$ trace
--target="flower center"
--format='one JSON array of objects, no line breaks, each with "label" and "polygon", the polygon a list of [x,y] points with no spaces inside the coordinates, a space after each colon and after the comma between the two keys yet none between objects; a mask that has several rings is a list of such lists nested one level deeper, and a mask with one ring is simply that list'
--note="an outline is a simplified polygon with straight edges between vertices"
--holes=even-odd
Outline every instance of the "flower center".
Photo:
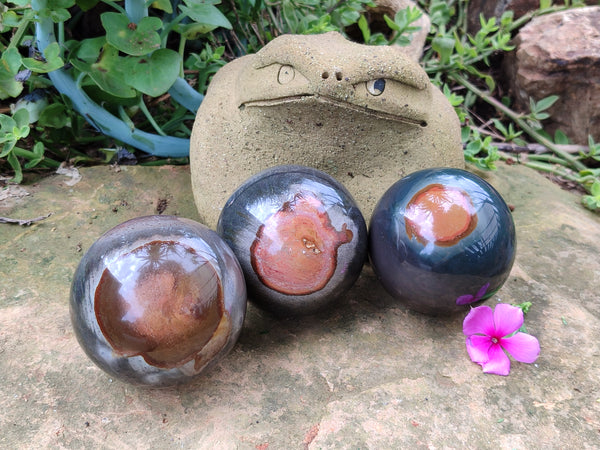
[{"label": "flower center", "polygon": [[498,339],[496,337],[492,337],[491,339],[492,343],[496,344],[498,343]]}]

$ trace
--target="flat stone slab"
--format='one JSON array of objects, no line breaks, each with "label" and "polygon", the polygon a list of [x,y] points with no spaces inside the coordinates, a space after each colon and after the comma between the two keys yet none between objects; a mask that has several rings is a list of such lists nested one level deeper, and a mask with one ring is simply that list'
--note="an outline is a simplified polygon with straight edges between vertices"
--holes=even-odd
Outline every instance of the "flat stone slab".
[{"label": "flat stone slab", "polygon": [[250,305],[240,341],[229,355],[192,385],[159,390],[133,387],[108,377],[83,354],[71,329],[68,302],[71,277],[83,253],[103,232],[130,218],[159,212],[196,218],[188,167],[123,167],[119,173],[109,167],[81,168],[82,181],[68,187],[69,177],[55,175],[32,185],[1,191],[0,216],[28,219],[52,213],[51,217],[27,227],[5,224],[0,226],[0,448],[204,448],[208,449],[429,448],[597,448],[600,436],[600,217],[580,207],[578,195],[563,191],[542,176],[522,166],[502,166],[487,178],[514,208],[518,245],[516,264],[507,283],[487,304],[533,302],[525,321],[528,331],[539,339],[542,353],[535,364],[513,363],[509,377],[486,375],[466,355],[461,316],[443,319],[416,314],[395,303],[378,284],[367,267],[341,308],[319,316],[294,320],[278,320]]}]

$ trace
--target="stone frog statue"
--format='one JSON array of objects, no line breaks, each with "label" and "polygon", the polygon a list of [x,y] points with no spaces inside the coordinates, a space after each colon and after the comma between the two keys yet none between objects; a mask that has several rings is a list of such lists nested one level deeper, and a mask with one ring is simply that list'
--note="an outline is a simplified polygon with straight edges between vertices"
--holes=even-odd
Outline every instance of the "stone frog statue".
[{"label": "stone frog statue", "polygon": [[252,175],[268,167],[284,164],[294,164],[312,167],[328,173],[346,186],[357,202],[367,221],[378,199],[397,180],[416,170],[440,166],[460,168],[464,166],[458,117],[444,95],[431,83],[422,68],[393,46],[369,46],[351,42],[334,31],[320,35],[284,35],[275,39],[255,54],[242,57],[227,64],[214,76],[205,98],[198,111],[191,138],[190,158],[193,191],[201,221],[214,228],[224,204],[237,187]]}]

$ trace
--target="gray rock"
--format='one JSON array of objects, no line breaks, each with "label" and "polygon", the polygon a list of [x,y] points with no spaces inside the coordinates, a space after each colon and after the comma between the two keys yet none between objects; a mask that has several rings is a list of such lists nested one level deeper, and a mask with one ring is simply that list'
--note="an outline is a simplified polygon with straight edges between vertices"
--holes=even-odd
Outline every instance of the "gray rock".
[{"label": "gray rock", "polygon": [[549,111],[551,118],[545,122],[547,131],[553,133],[557,128],[566,133],[574,143],[586,144],[588,135],[592,134],[597,141],[600,137],[600,7],[584,7],[537,17],[520,30],[515,40],[516,49],[506,57],[505,68],[517,108],[529,109],[529,96],[537,100],[552,95],[559,95],[559,99]]},{"label": "gray rock", "polygon": [[467,27],[469,33],[474,34],[481,28],[480,23],[480,15],[487,19],[494,17],[499,19],[505,11],[513,11],[515,18],[518,18],[531,11],[539,8],[539,0],[497,0],[493,1],[487,0],[470,0],[467,12]]}]

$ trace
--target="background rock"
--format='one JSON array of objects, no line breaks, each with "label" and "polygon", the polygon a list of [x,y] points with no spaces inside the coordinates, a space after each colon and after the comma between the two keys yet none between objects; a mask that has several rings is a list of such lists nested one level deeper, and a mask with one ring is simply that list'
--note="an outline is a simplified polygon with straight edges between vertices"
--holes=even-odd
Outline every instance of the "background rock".
[{"label": "background rock", "polygon": [[588,133],[597,141],[600,137],[600,7],[584,7],[537,17],[521,29],[515,39],[516,49],[505,57],[504,67],[517,108],[529,111],[529,97],[539,100],[551,95],[559,95],[559,99],[549,111],[551,118],[544,122],[546,131],[552,134],[558,129],[564,132],[574,143],[587,144]]},{"label": "background rock", "polygon": [[480,23],[480,16],[482,15],[487,19],[493,17],[500,18],[505,11],[514,11],[514,18],[519,18],[528,12],[539,8],[539,0],[498,0],[494,1],[486,0],[471,0],[468,6],[467,27],[469,33],[474,34],[481,28]]}]

